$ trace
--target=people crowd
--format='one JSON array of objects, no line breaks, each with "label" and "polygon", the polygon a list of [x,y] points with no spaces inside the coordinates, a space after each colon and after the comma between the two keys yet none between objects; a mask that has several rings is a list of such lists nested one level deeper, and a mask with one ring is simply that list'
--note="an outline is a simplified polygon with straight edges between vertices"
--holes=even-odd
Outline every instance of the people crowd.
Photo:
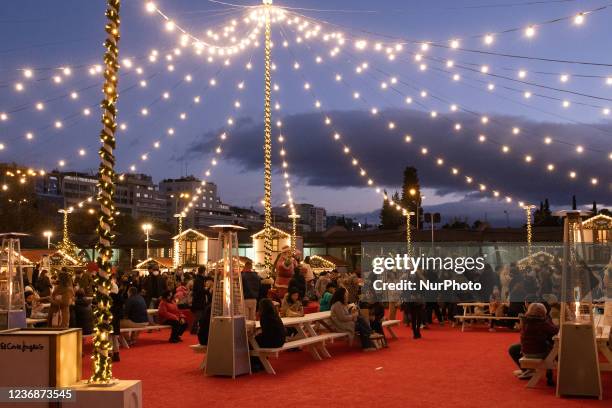
[{"label": "people crowd", "polygon": [[[520,368],[520,357],[545,358],[552,346],[552,337],[558,333],[559,307],[560,270],[557,265],[506,265],[494,270],[488,264],[476,275],[467,274],[451,278],[479,281],[483,288],[476,299],[471,292],[442,293],[434,291],[427,293],[416,291],[393,300],[373,298],[358,269],[351,271],[331,269],[315,274],[308,258],[301,260],[299,251],[293,253],[286,246],[274,265],[275,285],[269,286],[269,278],[254,272],[252,262],[248,260],[242,264],[241,276],[245,318],[253,322],[259,316],[261,329],[255,337],[259,346],[269,348],[280,347],[299,333],[295,328],[283,326],[282,318],[302,317],[307,311],[330,312],[328,329],[348,334],[350,339],[357,338],[363,351],[375,351],[378,338],[387,347],[383,326],[384,319],[395,320],[399,311],[403,312],[402,322],[413,329],[413,339],[421,339],[423,330],[436,321],[440,325],[455,324],[455,316],[461,314],[459,303],[488,299],[488,313],[497,317],[518,317],[518,325],[515,319],[491,319],[490,331],[502,327],[520,330],[520,342],[510,346],[508,352],[519,368],[513,373],[520,379],[531,378],[533,371]],[[114,271],[111,284],[113,327],[113,361],[119,361],[119,340],[132,346],[138,342],[139,329],[121,334],[121,328],[143,329],[154,323],[171,326],[169,343],[179,343],[186,329],[197,336],[201,346],[208,343],[214,288],[214,272],[200,266],[194,272],[174,271],[161,272],[155,264],[151,264],[146,273]],[[27,317],[46,320],[46,326],[56,328],[79,327],[85,336],[94,332],[92,304],[96,266],[69,272],[65,267],[53,274],[48,269],[36,269],[24,290]],[[418,270],[415,278],[436,282],[449,277],[445,273]],[[552,384],[552,377],[547,373],[548,384]],[[258,361],[253,361],[254,369],[258,369]]]}]

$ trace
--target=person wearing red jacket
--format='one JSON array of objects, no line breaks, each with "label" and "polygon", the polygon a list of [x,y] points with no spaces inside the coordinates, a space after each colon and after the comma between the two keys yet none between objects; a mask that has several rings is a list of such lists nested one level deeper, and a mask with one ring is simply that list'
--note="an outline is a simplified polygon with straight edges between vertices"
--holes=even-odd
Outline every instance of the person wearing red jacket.
[{"label": "person wearing red jacket", "polygon": [[172,326],[171,335],[169,341],[171,343],[177,343],[182,341],[181,336],[187,327],[187,323],[183,314],[174,302],[174,297],[171,291],[167,290],[163,294],[158,309],[158,319],[163,324]]}]

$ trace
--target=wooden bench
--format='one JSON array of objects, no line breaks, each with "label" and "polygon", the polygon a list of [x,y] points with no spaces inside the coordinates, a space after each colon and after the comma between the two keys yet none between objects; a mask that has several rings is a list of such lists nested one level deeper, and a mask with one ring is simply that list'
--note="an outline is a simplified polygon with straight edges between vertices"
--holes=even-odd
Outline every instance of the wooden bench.
[{"label": "wooden bench", "polygon": [[398,339],[397,335],[396,334],[393,329],[394,326],[399,326],[401,322],[400,320],[384,320],[382,323],[382,327],[387,329],[390,335],[393,339]]},{"label": "wooden bench", "polygon": [[537,358],[521,357],[519,361],[521,368],[534,370],[534,374],[530,379],[526,386],[528,388],[534,388],[542,377],[545,376],[547,369],[553,369],[553,364],[548,362],[548,357],[547,359]]},{"label": "wooden bench", "polygon": [[489,321],[489,322],[493,320],[497,321],[502,320],[519,321],[519,317],[504,316],[500,316],[488,315],[455,315],[454,318],[462,322],[462,332],[465,330],[466,321],[473,320],[485,320]]},{"label": "wooden bench", "polygon": [[325,347],[325,342],[332,342],[336,339],[348,336],[348,333],[326,333],[324,334],[302,338],[286,342],[283,346],[276,348],[262,348],[257,345],[256,342],[252,342],[253,348],[250,355],[259,357],[259,358],[267,373],[272,374],[276,374],[276,373],[268,359],[273,356],[278,358],[280,352],[291,349],[304,347],[308,349],[315,360],[322,360],[322,357],[330,358],[331,356]]}]

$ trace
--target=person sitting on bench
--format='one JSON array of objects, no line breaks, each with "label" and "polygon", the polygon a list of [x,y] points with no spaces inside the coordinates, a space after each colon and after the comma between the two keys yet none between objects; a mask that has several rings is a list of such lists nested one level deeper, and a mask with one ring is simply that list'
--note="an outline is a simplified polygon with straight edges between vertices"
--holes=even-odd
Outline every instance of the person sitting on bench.
[{"label": "person sitting on bench", "polygon": [[368,323],[359,313],[355,306],[349,308],[348,303],[348,293],[347,289],[343,287],[339,287],[334,294],[331,301],[331,316],[330,320],[336,331],[348,333],[352,339],[358,331],[361,342],[362,349],[365,351],[374,351],[376,350],[370,338],[372,331]]},{"label": "person sitting on bench", "polygon": [[[534,373],[532,370],[523,370],[520,366],[520,357],[524,357],[536,359],[545,359],[551,350],[553,343],[553,337],[557,334],[559,329],[552,322],[547,313],[546,307],[541,303],[531,303],[528,308],[525,316],[521,318],[520,324],[521,328],[521,342],[517,344],[513,344],[509,349],[509,354],[520,369],[513,372],[521,379],[528,379],[532,377]],[[547,385],[552,386],[554,385],[552,378],[552,370],[546,370]]]},{"label": "person sitting on bench", "polygon": [[163,294],[159,305],[158,314],[159,319],[162,324],[169,325],[172,327],[171,335],[169,341],[171,343],[177,343],[182,341],[181,336],[187,327],[187,323],[183,314],[174,302],[172,291],[166,290]]},{"label": "person sitting on bench", "polygon": [[[128,290],[128,296],[129,296],[124,305],[124,317],[120,323],[121,328],[140,328],[149,325],[149,322],[146,303],[145,299],[141,296],[137,287],[131,286]],[[134,345],[136,343],[139,333],[138,331],[132,331],[129,336],[126,336],[126,340],[130,345]]]}]

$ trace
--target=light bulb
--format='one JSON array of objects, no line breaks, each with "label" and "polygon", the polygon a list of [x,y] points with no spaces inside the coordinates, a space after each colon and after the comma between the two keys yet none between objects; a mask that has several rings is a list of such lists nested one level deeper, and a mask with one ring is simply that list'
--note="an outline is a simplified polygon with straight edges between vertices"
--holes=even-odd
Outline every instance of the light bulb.
[{"label": "light bulb", "polygon": [[486,34],[484,37],[484,43],[487,45],[491,45],[494,41],[494,36],[491,34]]},{"label": "light bulb", "polygon": [[585,13],[579,13],[574,17],[574,21],[573,19],[575,25],[581,25],[583,24],[585,19],[584,14]]},{"label": "light bulb", "polygon": [[157,8],[154,2],[151,1],[146,3],[146,11],[150,13],[156,12]]},{"label": "light bulb", "polygon": [[533,26],[528,26],[525,30],[525,36],[529,38],[531,38],[535,35],[536,31],[535,26],[531,25]]}]

